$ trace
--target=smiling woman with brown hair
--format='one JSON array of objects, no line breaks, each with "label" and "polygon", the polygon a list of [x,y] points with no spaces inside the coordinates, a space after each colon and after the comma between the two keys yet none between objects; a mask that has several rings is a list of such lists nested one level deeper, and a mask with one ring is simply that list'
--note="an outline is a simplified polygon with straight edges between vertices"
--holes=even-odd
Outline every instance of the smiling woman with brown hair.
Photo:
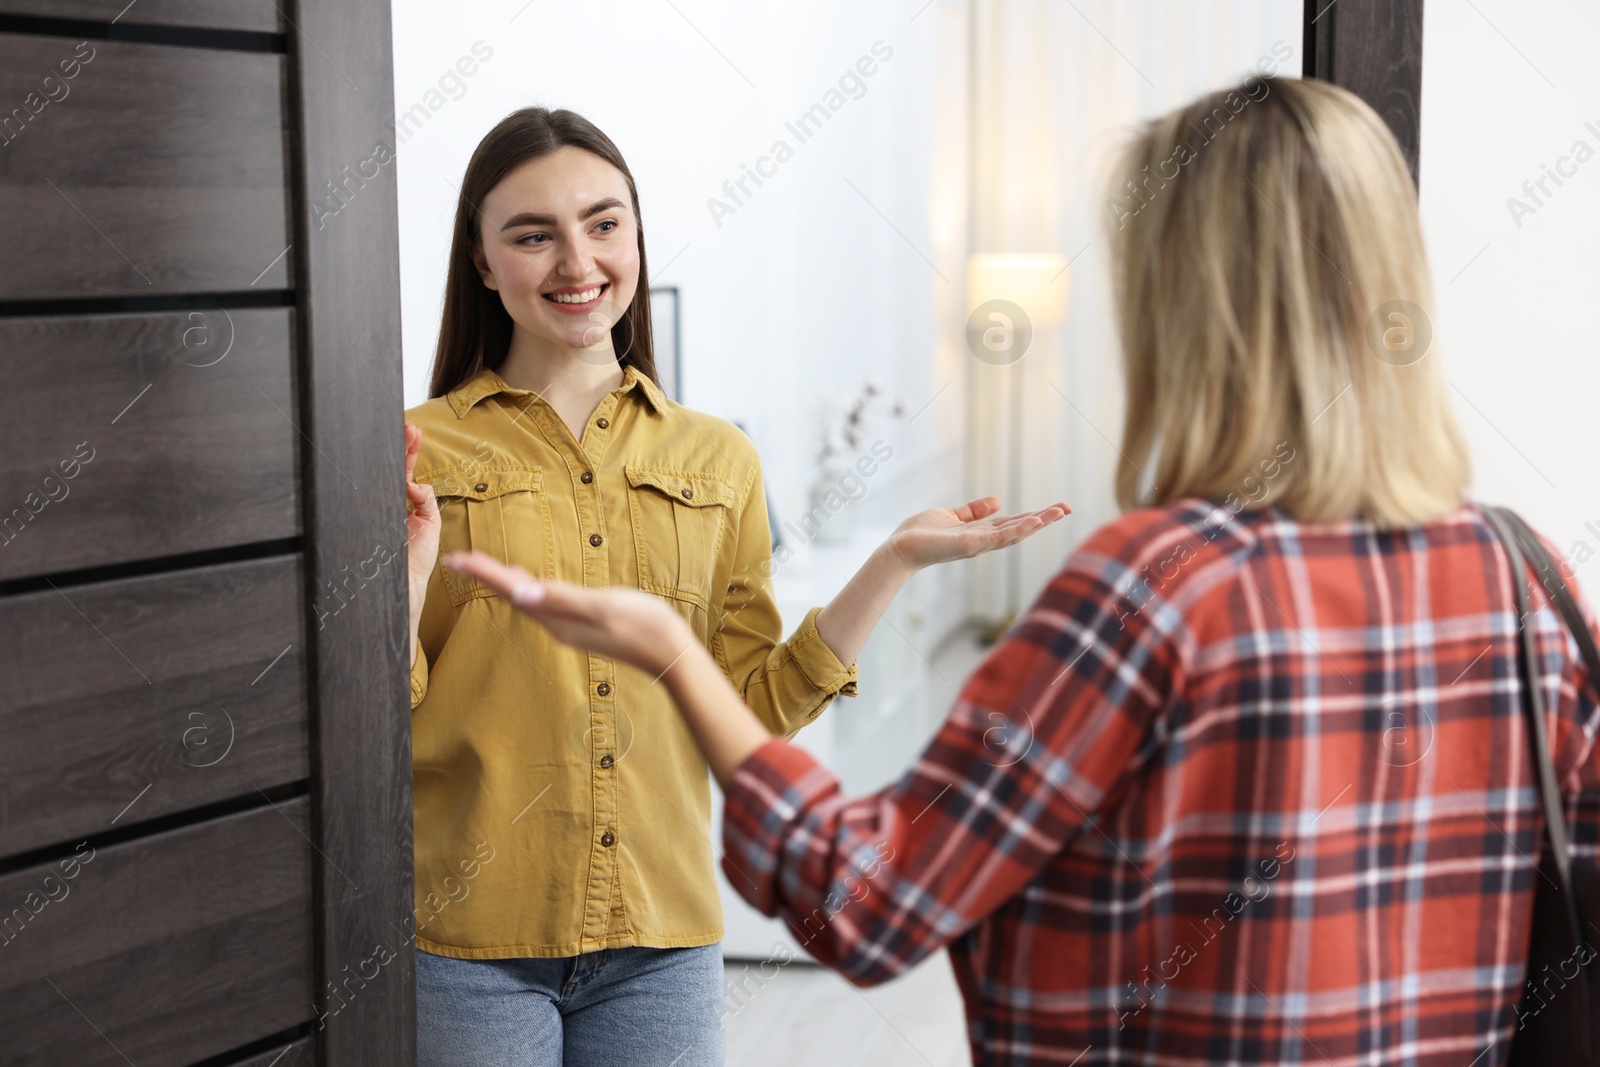
[{"label": "smiling woman with brown hair", "polygon": [[[726,794],[724,870],[747,900],[807,931],[806,949],[859,985],[884,982],[946,946],[964,997],[976,1064],[1498,1066],[1518,1025],[1543,823],[1519,681],[1519,626],[1528,629],[1574,853],[1592,864],[1600,851],[1600,708],[1595,685],[1542,589],[1519,620],[1516,573],[1482,509],[1464,498],[1467,468],[1437,352],[1419,340],[1431,298],[1413,185],[1383,121],[1349,92],[1315,81],[1277,80],[1164,183],[1125,228],[1109,233],[1128,384],[1119,490],[1128,511],[1089,536],[967,682],[939,733],[904,778],[872,796],[845,798],[828,770],[760,725],[674,612],[633,590],[578,590],[471,553],[446,563],[506,594],[560,639],[634,663],[664,681]],[[1217,92],[1149,123],[1121,157],[1116,184],[1137,179],[1227,103]]]},{"label": "smiling woman with brown hair", "polygon": [[430,400],[406,413],[408,472],[419,1059],[424,1064],[721,1063],[721,911],[711,849],[707,766],[664,691],[632,665],[567,647],[521,617],[494,587],[436,566],[437,550],[485,550],[543,578],[596,588],[620,583],[661,597],[769,732],[790,736],[857,684],[854,661],[882,612],[915,569],[1013,544],[1066,514],[1065,505],[999,518],[994,497],[907,518],[829,605],[809,611],[786,641],[772,593],[770,536],[760,465],[753,444],[731,423],[675,404],[654,380],[644,239],[634,181],[614,143],[572,112],[530,108],[508,115],[477,147],[461,184]]}]

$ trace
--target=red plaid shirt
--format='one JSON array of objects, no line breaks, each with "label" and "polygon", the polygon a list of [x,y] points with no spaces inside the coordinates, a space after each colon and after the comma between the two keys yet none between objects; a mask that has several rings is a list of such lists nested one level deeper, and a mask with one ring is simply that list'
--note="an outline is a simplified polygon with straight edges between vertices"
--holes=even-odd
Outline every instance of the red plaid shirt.
[{"label": "red plaid shirt", "polygon": [[[1507,558],[1475,506],[1428,526],[1385,532],[1363,522],[1301,524],[1271,509],[1234,515],[1211,502],[1191,500],[1122,515],[1083,544],[966,684],[943,727],[908,774],[878,794],[850,799],[805,752],[774,739],[744,763],[727,789],[724,868],[732,884],[765,913],[782,915],[812,954],[861,986],[886,981],[946,945],[966,1004],[976,1064],[1303,1064],[1485,1067],[1503,1062],[1517,1020],[1542,822],[1522,713],[1515,641],[1519,624]],[[1536,588],[1534,619],[1554,723],[1551,734],[1577,848],[1593,860],[1600,848],[1600,789],[1594,692],[1560,619]]]}]

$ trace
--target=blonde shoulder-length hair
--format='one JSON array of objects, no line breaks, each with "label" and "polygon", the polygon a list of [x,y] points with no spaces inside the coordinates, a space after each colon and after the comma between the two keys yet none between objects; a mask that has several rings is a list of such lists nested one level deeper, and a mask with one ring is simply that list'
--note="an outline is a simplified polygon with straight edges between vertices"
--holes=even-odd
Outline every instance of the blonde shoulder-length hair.
[{"label": "blonde shoulder-length hair", "polygon": [[1248,497],[1255,504],[1271,503],[1302,522],[1365,518],[1385,528],[1426,522],[1450,513],[1463,503],[1471,469],[1432,338],[1432,294],[1412,178],[1383,120],[1351,93],[1319,80],[1251,78],[1234,89],[1211,94],[1147,123],[1120,156],[1113,180],[1109,225],[1113,284],[1126,376],[1126,412],[1116,492],[1123,508],[1162,504],[1183,497]]}]

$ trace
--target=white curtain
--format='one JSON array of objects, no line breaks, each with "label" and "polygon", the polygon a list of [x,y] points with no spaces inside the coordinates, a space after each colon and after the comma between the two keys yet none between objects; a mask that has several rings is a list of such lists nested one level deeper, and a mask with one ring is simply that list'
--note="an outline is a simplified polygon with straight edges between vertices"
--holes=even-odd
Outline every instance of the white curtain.
[{"label": "white curtain", "polygon": [[1111,317],[1103,228],[1108,152],[1139,122],[1207,91],[1241,79],[1266,55],[1283,75],[1299,76],[1303,11],[1296,0],[972,0],[970,242],[972,252],[1054,252],[1069,259],[1067,315],[1058,326],[1038,331],[1027,354],[1016,363],[998,367],[973,358],[969,364],[969,477],[973,492],[1000,491],[1007,510],[1032,509],[1063,499],[1075,507],[1072,518],[1009,552],[978,559],[970,608],[979,619],[999,623],[1028,604],[1082,537],[1116,514],[1111,487],[1121,429],[1122,392],[1116,334]]}]

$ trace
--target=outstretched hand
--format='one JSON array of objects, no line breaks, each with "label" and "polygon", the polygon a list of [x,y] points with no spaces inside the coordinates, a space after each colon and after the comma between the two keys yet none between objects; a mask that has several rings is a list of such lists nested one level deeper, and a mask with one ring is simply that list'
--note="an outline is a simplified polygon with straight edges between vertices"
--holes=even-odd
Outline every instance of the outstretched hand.
[{"label": "outstretched hand", "polygon": [[446,566],[472,578],[506,597],[516,608],[548,628],[556,638],[570,645],[627,662],[659,678],[696,640],[682,616],[659,597],[628,587],[588,588],[568,582],[536,580],[520,567],[509,566],[481,551],[449,552],[443,560]]},{"label": "outstretched hand", "polygon": [[536,580],[521,568],[506,565],[481,551],[448,552],[443,563],[507,597],[516,608],[545,626],[562,642],[632,664],[664,682],[719,784],[725,787],[743,761],[770,739],[770,735],[744,703],[682,616],[662,598],[628,587],[588,588],[568,582]]},{"label": "outstretched hand", "polygon": [[896,558],[913,568],[920,568],[944,562],[971,557],[1016,544],[1070,513],[1070,505],[1060,502],[1039,510],[1003,516],[995,515],[1000,503],[997,497],[987,496],[953,508],[936,508],[916,513],[905,520],[890,536],[886,546]]}]

